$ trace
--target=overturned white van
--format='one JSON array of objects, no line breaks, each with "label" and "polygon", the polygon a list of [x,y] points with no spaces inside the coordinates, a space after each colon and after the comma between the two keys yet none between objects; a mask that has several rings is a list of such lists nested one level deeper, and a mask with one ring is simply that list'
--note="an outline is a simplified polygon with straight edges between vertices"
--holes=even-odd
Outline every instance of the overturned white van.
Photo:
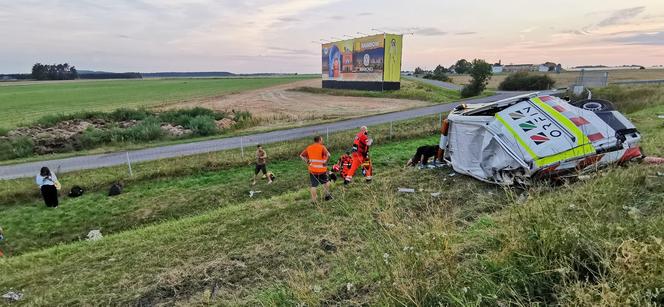
[{"label": "overturned white van", "polygon": [[615,111],[611,103],[603,100],[584,100],[572,104],[557,97],[534,93],[485,104],[460,105],[450,113],[446,120],[441,137],[440,146],[444,154],[444,159],[456,172],[474,177],[480,180],[501,185],[526,184],[537,178],[558,178],[566,176],[575,176],[611,164],[622,163],[643,157],[639,147],[640,135],[634,125],[619,112]]}]

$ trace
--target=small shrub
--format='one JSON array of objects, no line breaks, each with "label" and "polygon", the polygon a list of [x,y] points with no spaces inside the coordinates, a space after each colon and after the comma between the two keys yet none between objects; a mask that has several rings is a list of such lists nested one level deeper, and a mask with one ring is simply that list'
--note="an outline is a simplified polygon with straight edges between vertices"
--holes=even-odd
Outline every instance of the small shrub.
[{"label": "small shrub", "polygon": [[34,150],[34,144],[31,138],[27,137],[21,137],[16,139],[9,139],[5,138],[0,140],[0,160],[7,160],[19,158],[27,157],[32,155]]},{"label": "small shrub", "polygon": [[4,128],[0,127],[0,136],[7,136],[11,130],[7,128]]},{"label": "small shrub", "polygon": [[153,116],[155,114],[152,112],[150,112],[144,109],[133,109],[121,108],[114,111],[109,114],[110,119],[117,121],[141,120],[143,120],[149,116]]},{"label": "small shrub", "polygon": [[547,75],[532,75],[527,72],[517,72],[506,77],[506,79],[501,82],[499,86],[499,90],[518,91],[541,90],[546,90],[551,88],[555,85],[555,81]]},{"label": "small shrub", "polygon": [[183,109],[171,110],[163,112],[158,114],[160,121],[176,125],[187,126],[193,118],[200,116],[206,116],[214,119],[215,120],[219,120],[225,118],[226,114],[222,112],[217,112],[213,110],[205,108],[199,107],[188,109]]},{"label": "small shrub", "polygon": [[210,116],[200,115],[195,117],[191,118],[185,127],[192,130],[192,134],[200,136],[207,136],[212,135],[218,133],[218,129],[215,123],[215,118]]}]

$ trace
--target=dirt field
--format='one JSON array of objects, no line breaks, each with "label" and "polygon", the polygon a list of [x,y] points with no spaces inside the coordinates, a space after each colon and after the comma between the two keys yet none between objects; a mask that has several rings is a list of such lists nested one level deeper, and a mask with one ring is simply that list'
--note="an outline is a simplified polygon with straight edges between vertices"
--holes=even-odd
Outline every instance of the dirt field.
[{"label": "dirt field", "polygon": [[168,108],[175,108],[200,106],[222,111],[241,110],[250,111],[253,115],[271,122],[290,122],[346,118],[397,111],[431,104],[430,102],[413,100],[381,98],[353,97],[325,95],[320,95],[296,91],[289,91],[289,89],[306,86],[311,87],[321,87],[321,81],[317,79],[311,79],[235,94],[169,105]]},{"label": "dirt field", "polygon": [[[664,79],[664,69],[646,69],[644,70],[609,70],[609,82],[628,80],[657,80]],[[581,73],[577,71],[571,72],[563,72],[559,74],[551,73],[546,73],[556,81],[556,87],[566,87],[572,84]],[[500,74],[492,76],[487,88],[496,89],[498,86],[509,74]],[[465,84],[469,82],[471,76],[465,75],[458,76],[451,76],[455,84]]]}]

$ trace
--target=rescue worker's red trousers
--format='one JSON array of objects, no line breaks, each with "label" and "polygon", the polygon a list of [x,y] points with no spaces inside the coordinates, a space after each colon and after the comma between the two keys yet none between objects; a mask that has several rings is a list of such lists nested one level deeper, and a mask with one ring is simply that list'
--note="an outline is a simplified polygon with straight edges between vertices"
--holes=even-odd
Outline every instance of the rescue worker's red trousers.
[{"label": "rescue worker's red trousers", "polygon": [[[366,161],[365,157],[362,154],[355,152],[353,153],[352,154],[352,165],[350,169],[347,173],[345,179],[346,180],[350,181],[354,175],[357,169],[361,167]],[[366,179],[371,179],[372,177],[372,170],[370,162],[368,165],[364,166]]]}]

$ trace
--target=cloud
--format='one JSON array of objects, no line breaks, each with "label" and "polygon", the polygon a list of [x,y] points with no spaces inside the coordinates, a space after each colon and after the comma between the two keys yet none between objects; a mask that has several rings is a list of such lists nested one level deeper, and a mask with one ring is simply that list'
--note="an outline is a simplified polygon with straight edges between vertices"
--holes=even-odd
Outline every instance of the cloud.
[{"label": "cloud", "polygon": [[285,17],[281,17],[277,18],[278,21],[285,22],[296,22],[300,21],[300,19],[295,17],[289,16],[283,16]]},{"label": "cloud", "polygon": [[337,15],[333,15],[335,16],[330,16],[329,19],[336,20],[344,20],[345,18],[345,16]]},{"label": "cloud", "polygon": [[477,34],[477,32],[469,31],[465,31],[463,32],[456,32],[455,35],[472,35]]},{"label": "cloud", "polygon": [[271,46],[266,49],[285,55],[316,55],[320,54],[318,52],[314,52],[310,50],[299,49],[295,49],[276,47]]},{"label": "cloud", "polygon": [[447,34],[447,32],[445,32],[433,27],[426,27],[422,28],[417,28],[414,32],[414,34],[425,36],[442,36]]},{"label": "cloud", "polygon": [[644,33],[633,35],[631,35],[606,39],[606,41],[622,43],[628,45],[645,45],[664,46],[664,32],[650,32],[648,33]]},{"label": "cloud", "polygon": [[634,7],[615,11],[608,17],[600,21],[598,24],[600,27],[613,25],[618,24],[635,17],[641,13],[645,10],[645,6],[637,6],[639,7]]},{"label": "cloud", "polygon": [[518,32],[520,33],[530,33],[538,29],[540,27],[536,26],[535,27],[531,27],[524,29],[522,29],[522,30]]},{"label": "cloud", "polygon": [[374,14],[370,12],[363,12],[358,14],[356,15],[358,16],[370,16]]}]

